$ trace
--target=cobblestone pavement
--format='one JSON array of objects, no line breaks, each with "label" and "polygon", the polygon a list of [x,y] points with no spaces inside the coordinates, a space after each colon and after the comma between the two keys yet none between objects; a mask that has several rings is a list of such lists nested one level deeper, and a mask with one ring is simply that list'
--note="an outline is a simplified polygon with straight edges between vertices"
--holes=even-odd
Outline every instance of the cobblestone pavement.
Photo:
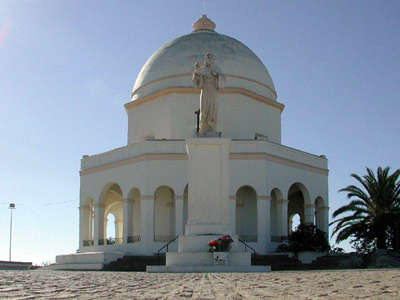
[{"label": "cobblestone pavement", "polygon": [[357,270],[335,271],[321,271],[249,273],[151,274],[135,272],[75,272],[42,270],[28,271],[0,271],[0,299],[181,299],[185,298],[202,299],[355,299],[400,299],[400,269],[391,269],[387,270]]}]

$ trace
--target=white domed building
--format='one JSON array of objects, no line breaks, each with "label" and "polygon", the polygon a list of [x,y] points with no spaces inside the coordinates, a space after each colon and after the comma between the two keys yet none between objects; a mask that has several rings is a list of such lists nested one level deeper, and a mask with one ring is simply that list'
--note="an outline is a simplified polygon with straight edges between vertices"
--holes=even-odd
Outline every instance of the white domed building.
[{"label": "white domed building", "polygon": [[[131,101],[125,104],[128,120],[128,134],[126,146],[103,153],[83,157],[81,163],[79,254],[58,256],[57,261],[60,265],[79,268],[86,264],[86,268],[101,268],[102,264],[124,255],[152,255],[169,242],[169,251],[180,251],[180,237],[198,234],[194,215],[209,217],[210,225],[201,233],[230,234],[241,240],[236,247],[247,244],[262,254],[273,252],[278,245],[286,239],[291,229],[293,216],[298,215],[301,222],[315,223],[323,232],[328,232],[328,173],[326,157],[307,153],[281,144],[281,115],[285,106],[277,101],[277,95],[271,76],[262,62],[251,50],[238,40],[216,32],[214,23],[204,15],[193,26],[194,31],[165,44],[149,58],[138,75],[131,94]],[[216,92],[218,137],[210,138],[197,137],[196,112],[200,107],[200,89],[193,84],[193,67],[195,62],[202,61],[207,53],[215,55],[215,64],[223,75]],[[220,139],[225,148],[212,157],[202,153],[194,163],[190,162],[190,143],[212,143]],[[197,199],[211,193],[214,188],[218,188],[221,206],[197,205]],[[111,237],[107,229],[110,216],[114,218],[115,235]],[[206,175],[199,180],[193,172],[201,169]],[[216,218],[221,218],[222,230],[216,230],[211,225],[220,222]]]}]

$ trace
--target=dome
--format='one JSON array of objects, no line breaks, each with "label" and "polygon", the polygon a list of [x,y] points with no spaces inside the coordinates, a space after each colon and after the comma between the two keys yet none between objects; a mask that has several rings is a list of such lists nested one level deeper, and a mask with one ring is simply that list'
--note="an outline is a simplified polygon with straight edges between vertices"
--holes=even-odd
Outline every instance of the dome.
[{"label": "dome", "polygon": [[266,68],[259,58],[246,46],[239,41],[231,37],[214,32],[215,24],[204,15],[193,26],[194,32],[177,38],[165,44],[150,57],[142,68],[134,85],[131,96],[132,100],[138,99],[167,88],[189,88],[193,87],[192,78],[192,69],[195,62],[202,62],[206,53],[212,53],[215,55],[216,63],[226,78],[223,88],[238,88],[245,89],[257,94],[268,98],[272,100],[276,100],[277,96],[272,80]]}]

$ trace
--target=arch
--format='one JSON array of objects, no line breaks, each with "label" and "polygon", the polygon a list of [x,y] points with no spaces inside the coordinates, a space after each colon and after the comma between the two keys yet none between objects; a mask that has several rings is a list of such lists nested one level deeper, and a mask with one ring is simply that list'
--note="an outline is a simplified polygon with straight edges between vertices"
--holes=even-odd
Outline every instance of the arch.
[{"label": "arch", "polygon": [[127,239],[127,243],[130,243],[140,241],[141,227],[141,194],[139,188],[132,188],[129,193],[127,199],[126,207],[127,207],[126,211],[127,213],[126,217],[127,217],[126,223],[127,223],[126,227],[127,233],[126,232]]},{"label": "arch", "polygon": [[282,201],[282,193],[278,188],[274,188],[271,192],[270,196],[271,198],[270,213],[270,231],[271,241],[276,242],[280,242],[282,233],[281,232],[281,227],[282,227],[280,223],[282,222],[282,211],[279,211],[279,201]]},{"label": "arch", "polygon": [[236,228],[236,232],[239,236],[239,238],[247,242],[257,242],[257,194],[254,188],[250,186],[246,185],[239,188],[236,193],[236,215],[235,220]]},{"label": "arch", "polygon": [[182,232],[185,232],[186,225],[188,220],[188,183],[185,187],[183,197],[183,221],[184,231]]},{"label": "arch", "polygon": [[293,191],[297,190],[301,192],[303,197],[304,203],[306,205],[312,204],[311,203],[311,199],[310,194],[308,190],[305,186],[305,185],[299,182],[295,182],[297,183],[292,184],[289,189],[288,192],[288,198],[289,200],[289,195],[294,192]]},{"label": "arch", "polygon": [[306,205],[310,205],[310,199],[309,192],[303,184],[299,183],[295,183],[290,186],[288,193],[288,210],[287,214],[288,218],[287,222],[288,226],[288,233],[290,234],[292,231],[292,227],[293,217],[297,214],[299,215],[300,223],[305,223],[305,209]]},{"label": "arch", "polygon": [[[112,244],[122,244],[123,240],[123,210],[122,189],[117,183],[113,182],[105,185],[100,195],[100,205],[103,209],[101,214],[98,216],[100,219],[98,223],[99,239],[99,245]],[[114,219],[114,230],[112,231],[116,234],[108,234],[111,232],[107,232],[108,227],[108,223]],[[111,218],[110,213],[112,216]]]},{"label": "arch", "polygon": [[175,235],[175,194],[173,189],[168,186],[159,186],[155,192],[154,197],[154,240],[163,242],[171,240]]}]

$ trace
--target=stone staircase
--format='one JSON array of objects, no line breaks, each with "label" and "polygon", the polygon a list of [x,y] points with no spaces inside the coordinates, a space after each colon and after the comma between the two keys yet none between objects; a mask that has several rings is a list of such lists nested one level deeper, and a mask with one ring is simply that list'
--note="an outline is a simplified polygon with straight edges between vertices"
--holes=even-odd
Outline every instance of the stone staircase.
[{"label": "stone staircase", "polygon": [[153,266],[154,265],[165,265],[165,255],[158,256],[125,256],[119,259],[108,264],[104,265],[103,270],[108,271],[146,271],[146,266],[149,265]]},{"label": "stone staircase", "polygon": [[349,260],[348,256],[344,255],[340,256],[323,256],[318,258],[310,264],[304,264],[299,261],[295,258],[291,258],[286,254],[276,254],[264,255],[252,254],[252,265],[270,265],[272,271],[293,270],[317,270],[340,269],[348,269],[356,267]]},{"label": "stone staircase", "polygon": [[[330,269],[340,269],[347,268],[339,262],[344,258],[341,256],[324,256],[319,258],[310,264],[303,264],[295,258],[290,257],[286,254],[266,254],[268,255],[253,254],[251,258],[251,265],[256,266],[271,266],[271,271],[296,270],[307,270]],[[160,256],[154,255],[156,256],[125,256],[104,266],[103,270],[108,271],[146,271],[146,265],[155,266],[165,266],[166,260],[165,254]]]},{"label": "stone staircase", "polygon": [[303,265],[296,258],[292,258],[290,257],[286,254],[276,254],[266,255],[254,254],[252,255],[252,259],[251,261],[252,265],[267,265],[271,266],[271,270],[273,271],[288,270],[299,270],[299,268]]}]

